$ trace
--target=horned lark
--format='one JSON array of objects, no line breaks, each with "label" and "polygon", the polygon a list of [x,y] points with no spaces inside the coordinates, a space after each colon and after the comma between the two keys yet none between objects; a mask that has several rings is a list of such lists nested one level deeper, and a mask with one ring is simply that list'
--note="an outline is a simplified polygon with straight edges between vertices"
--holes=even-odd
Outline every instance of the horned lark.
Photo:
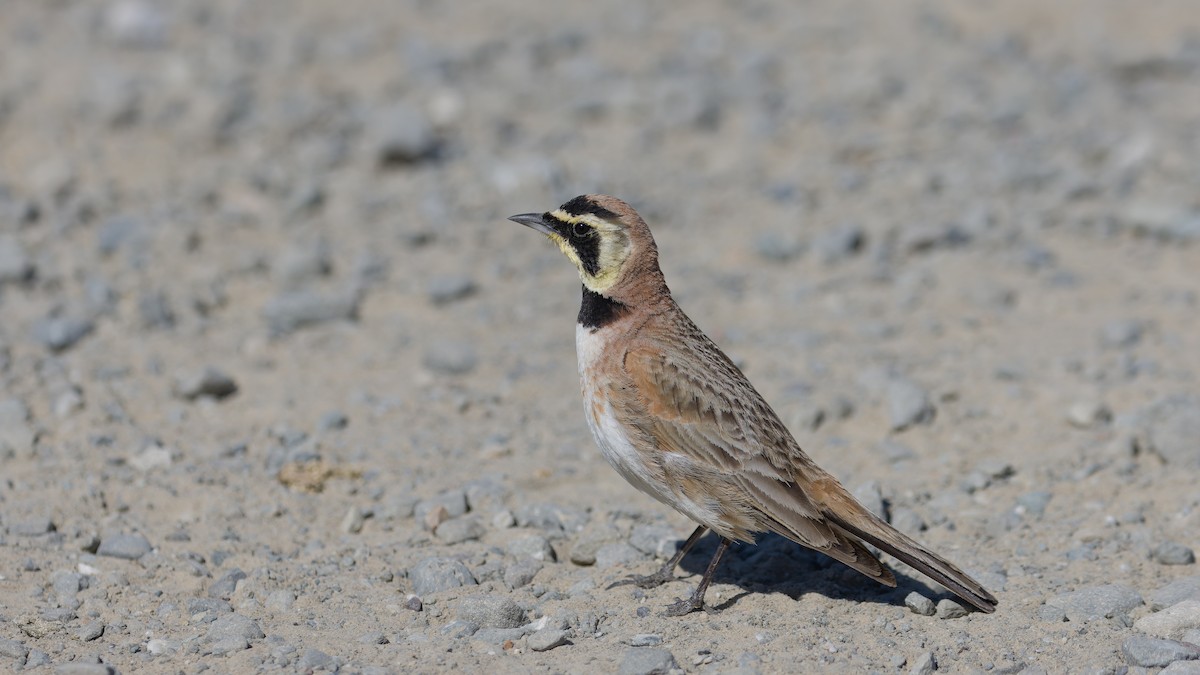
[{"label": "horned lark", "polygon": [[926,549],[863,507],[834,477],[817,466],[799,446],[772,409],[728,357],[685,315],[672,298],[659,266],[657,248],[647,224],[627,203],[609,196],[584,195],[550,212],[515,215],[509,219],[547,235],[576,266],[583,284],[576,339],[587,423],[606,460],[632,485],[700,524],[683,546],[657,573],[621,581],[649,588],[674,579],[674,567],[708,529],[720,536],[719,546],[692,596],[668,606],[667,615],[682,615],[703,607],[704,595],[723,553],[733,541],[753,543],[755,533],[770,531],[836,559],[884,585],[896,586],[894,575],[863,545],[866,541],[929,576],[981,611],[993,612],[998,602],[984,587],[947,560]]}]

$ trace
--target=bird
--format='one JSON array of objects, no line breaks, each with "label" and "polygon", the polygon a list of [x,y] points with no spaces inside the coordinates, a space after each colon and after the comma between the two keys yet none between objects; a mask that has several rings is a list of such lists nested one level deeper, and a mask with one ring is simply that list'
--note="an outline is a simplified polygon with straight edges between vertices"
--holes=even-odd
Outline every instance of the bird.
[{"label": "bird", "polygon": [[826,555],[887,586],[896,587],[895,575],[865,546],[869,543],[930,577],[979,611],[993,613],[999,601],[981,585],[952,563],[903,534],[861,504],[832,475],[819,467],[801,448],[781,420],[733,361],[686,315],[673,298],[660,267],[657,245],[646,222],[628,203],[608,195],[581,195],[548,212],[513,215],[509,219],[547,236],[576,267],[582,283],[582,298],[576,326],[576,344],[586,420],[594,439],[609,464],[635,488],[697,522],[697,527],[675,554],[655,574],[633,575],[609,587],[630,584],[649,589],[676,579],[675,568],[708,530],[716,534],[720,542],[693,594],[666,607],[666,616],[681,616],[705,608],[704,597],[724,552],[735,542],[754,544],[756,534],[771,532]]}]

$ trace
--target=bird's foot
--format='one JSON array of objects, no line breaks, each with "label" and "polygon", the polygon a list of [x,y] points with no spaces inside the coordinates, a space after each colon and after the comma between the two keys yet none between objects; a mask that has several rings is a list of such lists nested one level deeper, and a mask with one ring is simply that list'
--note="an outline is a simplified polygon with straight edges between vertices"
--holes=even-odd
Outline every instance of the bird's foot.
[{"label": "bird's foot", "polygon": [[713,611],[705,606],[702,598],[693,596],[686,599],[679,599],[674,603],[667,606],[663,616],[676,617],[683,616],[702,609],[710,613]]},{"label": "bird's foot", "polygon": [[669,582],[676,580],[672,570],[666,569],[662,569],[650,575],[631,575],[624,579],[613,583],[608,586],[606,591],[620,586],[633,585],[643,589],[650,589],[655,588]]}]

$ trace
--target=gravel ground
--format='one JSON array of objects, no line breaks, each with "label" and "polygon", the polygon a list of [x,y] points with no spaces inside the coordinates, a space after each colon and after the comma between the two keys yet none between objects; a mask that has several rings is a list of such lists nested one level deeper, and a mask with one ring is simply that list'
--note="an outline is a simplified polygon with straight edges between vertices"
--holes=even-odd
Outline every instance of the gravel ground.
[{"label": "gravel ground", "polygon": [[[1200,669],[1200,273],[1200,13],[1191,2],[764,3],[738,2],[525,3],[235,0],[6,0],[0,15],[0,668],[62,672],[780,672],[784,671],[1194,673]],[[692,525],[625,485],[593,448],[579,406],[573,335],[579,282],[554,248],[504,216],[550,208],[582,192],[612,193],[634,203],[655,229],[667,278],[686,311],[742,366],[813,456],[894,523],[972,572],[1001,599],[996,615],[969,613],[903,565],[894,591],[775,537],[732,551],[707,596],[717,611],[664,619],[661,608],[691,590],[716,544],[707,538],[683,562],[680,581],[649,591],[604,588],[630,572],[647,573],[673,552]]]}]

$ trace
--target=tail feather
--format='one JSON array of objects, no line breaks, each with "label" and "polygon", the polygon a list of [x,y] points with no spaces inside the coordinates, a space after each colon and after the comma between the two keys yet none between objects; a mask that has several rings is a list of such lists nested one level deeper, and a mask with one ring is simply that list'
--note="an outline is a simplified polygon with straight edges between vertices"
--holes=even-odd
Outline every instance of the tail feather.
[{"label": "tail feather", "polygon": [[870,543],[933,579],[982,612],[993,613],[998,605],[997,599],[978,582],[949,561],[926,549],[910,538],[864,509],[858,525],[828,510],[823,514],[843,530]]}]

